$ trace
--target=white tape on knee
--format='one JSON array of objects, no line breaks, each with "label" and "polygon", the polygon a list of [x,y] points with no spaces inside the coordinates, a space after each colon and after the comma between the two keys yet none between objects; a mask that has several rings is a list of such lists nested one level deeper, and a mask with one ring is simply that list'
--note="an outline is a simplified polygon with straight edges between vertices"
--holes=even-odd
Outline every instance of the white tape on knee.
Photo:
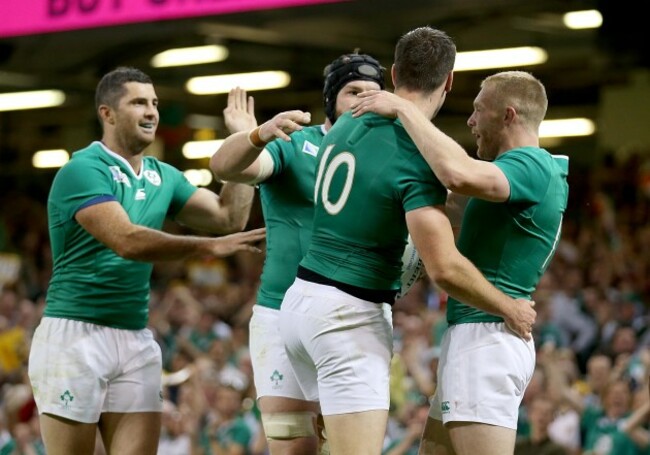
[{"label": "white tape on knee", "polygon": [[294,438],[315,436],[315,422],[316,414],[309,412],[284,412],[280,413],[270,413],[262,414],[262,422],[266,437],[270,439],[294,439]]}]

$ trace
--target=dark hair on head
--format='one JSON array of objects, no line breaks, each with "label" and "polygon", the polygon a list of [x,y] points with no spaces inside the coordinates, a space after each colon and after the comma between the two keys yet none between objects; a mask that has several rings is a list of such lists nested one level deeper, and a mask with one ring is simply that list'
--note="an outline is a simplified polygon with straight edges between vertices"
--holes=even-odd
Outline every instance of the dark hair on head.
[{"label": "dark hair on head", "polygon": [[118,67],[103,76],[97,86],[95,94],[95,103],[97,112],[101,105],[107,105],[111,107],[116,107],[120,99],[126,92],[125,84],[129,82],[136,82],[146,84],[153,84],[152,79],[146,74],[140,70],[132,67]]},{"label": "dark hair on head", "polygon": [[414,29],[401,37],[396,46],[394,60],[395,82],[395,88],[405,88],[409,90],[418,91],[429,93],[440,87],[446,80],[448,75],[453,69],[456,56],[456,47],[453,41],[445,32],[431,27],[426,26]]}]

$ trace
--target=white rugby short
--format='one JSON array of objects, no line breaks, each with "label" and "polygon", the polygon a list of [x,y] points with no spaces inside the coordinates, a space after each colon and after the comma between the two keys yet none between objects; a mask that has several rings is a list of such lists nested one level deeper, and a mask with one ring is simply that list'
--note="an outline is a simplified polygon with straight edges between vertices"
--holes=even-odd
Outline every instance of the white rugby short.
[{"label": "white rugby short", "polygon": [[253,313],[249,325],[250,332],[249,339],[250,352],[253,369],[255,386],[258,398],[265,396],[284,397],[302,400],[307,400],[296,379],[285,350],[284,343],[280,335],[279,322],[281,311],[255,304],[253,308]]},{"label": "white rugby short", "polygon": [[150,330],[122,330],[69,319],[44,317],[34,333],[29,358],[29,375],[39,413],[47,413],[83,423],[97,423],[103,412],[131,413],[140,412],[162,412],[162,393],[161,389],[162,369],[161,350]]},{"label": "white rugby short", "polygon": [[449,326],[443,338],[438,368],[438,385],[432,401],[429,416],[444,423],[459,421],[484,423],[513,429],[517,428],[518,411],[524,392],[532,377],[535,366],[535,349],[533,341],[526,341],[513,333],[502,323],[467,323]]},{"label": "white rugby short", "polygon": [[309,401],[320,401],[322,415],[332,415],[373,410],[389,410],[389,372],[392,355],[392,319],[390,305],[365,301],[345,293],[334,287],[305,281],[297,278],[285,295],[280,312],[280,332],[285,344],[288,356],[300,386]]}]

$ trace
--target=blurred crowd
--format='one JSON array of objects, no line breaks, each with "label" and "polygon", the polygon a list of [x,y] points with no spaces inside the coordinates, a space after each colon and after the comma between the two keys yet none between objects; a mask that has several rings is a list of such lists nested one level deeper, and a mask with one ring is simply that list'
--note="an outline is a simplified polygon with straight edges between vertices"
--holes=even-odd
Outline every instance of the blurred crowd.
[{"label": "blurred crowd", "polygon": [[[649,398],[650,348],[650,159],[635,154],[620,162],[608,155],[599,166],[571,170],[570,204],[557,252],[534,297],[538,316],[534,333],[537,349],[537,368],[521,404],[516,455],[633,455],[650,454]],[[164,370],[163,430],[158,453],[165,455],[262,455],[268,453],[256,405],[248,343],[248,327],[264,257],[245,252],[227,260],[204,259],[155,265],[150,308],[150,327],[162,347]],[[30,339],[42,313],[52,264],[48,240],[45,202],[20,194],[0,194],[0,454],[43,454],[37,415],[26,373]],[[435,386],[440,339],[446,328],[445,311],[446,297],[424,277],[393,307],[394,349],[391,382],[391,415],[383,454],[415,454]],[[256,206],[249,227],[260,227],[262,218]],[[171,222],[166,230],[182,231]],[[96,454],[104,453],[99,440]]]}]

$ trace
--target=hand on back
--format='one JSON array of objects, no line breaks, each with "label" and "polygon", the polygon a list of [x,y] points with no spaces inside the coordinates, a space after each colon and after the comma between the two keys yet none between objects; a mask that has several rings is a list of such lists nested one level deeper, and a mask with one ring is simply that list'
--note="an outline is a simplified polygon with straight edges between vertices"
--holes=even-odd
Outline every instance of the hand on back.
[{"label": "hand on back", "polygon": [[399,96],[387,91],[377,90],[370,90],[357,94],[358,101],[353,104],[351,109],[353,117],[358,117],[368,112],[372,112],[387,117],[396,118],[400,107],[405,106],[409,101]]},{"label": "hand on back", "polygon": [[245,251],[257,253],[261,253],[261,249],[256,246],[257,243],[265,238],[266,228],[261,228],[224,236],[212,239],[211,248],[211,254],[217,257],[226,257],[241,251]]},{"label": "hand on back", "polygon": [[302,129],[303,125],[311,123],[311,113],[299,110],[292,110],[279,113],[270,120],[262,124],[259,128],[259,137],[264,142],[269,142],[277,138],[282,139],[286,141],[290,141],[289,135],[294,132]]}]

